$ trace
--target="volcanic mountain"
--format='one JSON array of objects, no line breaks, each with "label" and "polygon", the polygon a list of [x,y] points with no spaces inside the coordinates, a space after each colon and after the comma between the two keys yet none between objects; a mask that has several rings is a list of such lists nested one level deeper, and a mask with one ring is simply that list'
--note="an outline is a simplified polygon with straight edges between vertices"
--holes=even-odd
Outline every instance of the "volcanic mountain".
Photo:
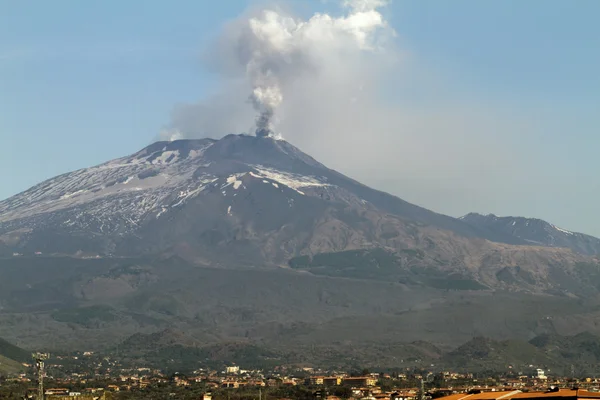
[{"label": "volcanic mountain", "polygon": [[[241,135],[231,135],[219,140],[185,140],[156,143],[132,155],[97,166],[58,176],[0,203],[0,234],[5,245],[25,253],[35,252],[73,254],[77,252],[92,253],[103,256],[164,251],[175,245],[203,245],[252,249],[261,262],[279,261],[311,248],[317,251],[334,251],[372,246],[379,241],[378,232],[366,232],[359,228],[373,212],[396,217],[379,227],[370,226],[391,239],[402,235],[394,226],[401,219],[458,233],[466,237],[479,237],[517,242],[511,235],[495,235],[455,219],[428,211],[387,194],[373,190],[327,168],[285,141]],[[272,252],[252,246],[268,236]],[[313,237],[327,228],[327,238]]]},{"label": "volcanic mountain", "polygon": [[[426,270],[428,278],[453,279],[469,287],[509,287],[530,290],[564,290],[551,277],[558,269],[560,273],[587,259],[569,250],[531,246],[531,240],[486,224],[472,224],[472,218],[462,220],[438,214],[406,202],[394,196],[372,189],[328,168],[283,140],[243,135],[228,135],[222,139],[183,140],[155,143],[132,155],[53,178],[0,203],[0,245],[7,254],[45,254],[92,257],[135,257],[145,255],[176,255],[195,263],[207,265],[291,266],[320,273],[413,281]],[[526,270],[526,278],[515,272],[515,266]]]},{"label": "volcanic mountain", "polygon": [[[430,344],[446,350],[481,335],[498,340],[529,340],[538,335],[573,335],[586,331],[600,333],[597,295],[600,291],[600,266],[593,256],[566,248],[531,242],[531,237],[485,224],[438,214],[368,187],[330,169],[281,139],[231,134],[219,140],[183,140],[155,143],[132,155],[52,178],[0,203],[0,336],[29,348],[60,351],[85,350],[110,351],[116,344],[162,363],[184,353],[196,367],[199,359],[221,354],[253,354],[257,360],[288,360],[336,365],[345,362],[380,362],[397,366],[398,360],[439,353]],[[147,343],[147,352],[131,343]],[[159,353],[152,342],[165,347]]]}]

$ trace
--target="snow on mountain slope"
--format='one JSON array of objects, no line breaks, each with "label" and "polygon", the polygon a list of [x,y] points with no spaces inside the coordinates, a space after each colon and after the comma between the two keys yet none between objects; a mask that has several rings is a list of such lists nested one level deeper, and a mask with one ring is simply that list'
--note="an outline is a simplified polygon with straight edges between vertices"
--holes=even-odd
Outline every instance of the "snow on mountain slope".
[{"label": "snow on mountain slope", "polygon": [[[273,162],[285,166],[291,159],[313,167],[321,167],[318,163],[285,142],[267,139],[275,150],[272,154],[255,154],[226,141],[222,142],[214,155],[207,157],[204,153],[218,142],[210,139],[155,143],[134,154],[96,166],[61,175],[41,183],[22,193],[0,202],[0,235],[15,231],[24,233],[46,227],[104,235],[132,233],[147,218],[164,218],[170,211],[197,196],[210,184],[225,176],[226,182],[220,189],[225,190],[229,185],[238,190],[241,181],[237,179],[248,174],[256,179],[268,179],[274,185],[287,186],[302,194],[301,188],[313,186],[327,186],[325,182],[316,177],[298,174],[272,167]],[[250,154],[250,162],[270,161],[271,166],[240,162],[241,155]],[[233,155],[236,162],[232,163],[222,159],[225,154]]]},{"label": "snow on mountain slope", "polygon": [[0,223],[3,227],[22,224],[28,226],[28,221],[38,221],[40,215],[60,212],[66,210],[77,210],[63,224],[83,229],[89,227],[90,218],[106,219],[106,223],[100,225],[100,231],[106,233],[121,228],[117,219],[126,226],[135,225],[146,214],[163,206],[163,202],[172,197],[174,193],[190,193],[203,184],[210,182],[210,178],[202,176],[193,179],[194,172],[201,163],[203,152],[215,142],[208,140],[186,143],[185,147],[176,142],[154,144],[133,155],[115,160],[93,167],[79,170],[50,179],[20,194],[0,202]]},{"label": "snow on mountain slope", "polygon": [[[385,193],[374,190],[328,168],[285,141],[244,135],[229,135],[219,140],[183,140],[155,143],[132,155],[92,167],[57,176],[0,203],[0,241],[5,247],[28,251],[41,248],[49,252],[79,248],[92,252],[111,253],[117,249],[116,243],[133,236],[138,243],[146,237],[139,233],[149,226],[156,230],[164,230],[165,226],[158,226],[152,221],[174,219],[173,213],[194,201],[201,195],[217,190],[225,198],[229,190],[245,190],[244,179],[267,183],[280,190],[262,202],[273,202],[273,207],[300,206],[295,195],[317,198],[321,201],[352,205],[358,209],[376,209],[383,213],[452,231],[468,237],[479,237],[511,243],[517,239],[508,235],[504,236],[479,230],[459,220],[432,212]],[[209,212],[231,214],[229,201],[219,200],[223,204]],[[193,220],[205,218],[206,208],[187,217]],[[256,197],[262,186],[256,186],[254,192],[243,195],[248,199]],[[294,193],[285,194],[284,188],[291,189]],[[246,218],[250,221],[256,218],[249,214]],[[146,229],[146,235],[154,235]]]},{"label": "snow on mountain slope", "polygon": [[[347,262],[345,252],[377,248],[394,254],[389,272],[373,271],[373,277],[387,272],[395,277],[421,268],[436,274],[438,280],[450,276],[461,281],[477,282],[478,287],[501,285],[529,290],[559,290],[550,277],[587,260],[566,250],[529,246],[513,246],[509,244],[527,244],[528,238],[435,213],[364,185],[326,167],[285,141],[242,135],[229,135],[219,140],[185,140],[155,143],[132,155],[50,179],[0,203],[0,255],[43,253],[47,254],[92,257],[121,256],[130,257],[175,255],[194,262],[219,266],[282,266],[295,258],[324,254],[337,254]],[[526,269],[530,275],[524,280],[512,270],[515,265]],[[576,236],[555,230],[566,236]]]}]

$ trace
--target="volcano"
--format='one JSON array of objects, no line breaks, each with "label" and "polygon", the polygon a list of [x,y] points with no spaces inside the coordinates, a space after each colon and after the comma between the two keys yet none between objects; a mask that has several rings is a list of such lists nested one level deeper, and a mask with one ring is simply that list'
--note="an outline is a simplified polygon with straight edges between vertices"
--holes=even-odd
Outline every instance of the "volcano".
[{"label": "volcano", "polygon": [[[585,258],[565,249],[550,249],[538,246],[507,232],[432,212],[386,193],[372,189],[325,166],[286,141],[247,135],[229,135],[221,139],[183,140],[155,143],[132,155],[55,177],[0,203],[0,245],[5,254],[37,254],[102,258],[176,255],[196,264],[220,266],[286,267],[290,265],[331,269],[328,273],[375,276],[403,280],[417,269],[444,279],[448,277],[475,282],[473,287],[518,287],[530,290],[547,290],[558,285],[549,279],[554,268],[566,269]],[[531,279],[499,279],[517,266],[531,272]],[[348,267],[344,259],[351,254],[361,260],[360,265]],[[312,264],[324,257],[334,257],[333,266]],[[361,259],[375,256],[376,261]]]},{"label": "volcano", "polygon": [[49,330],[56,349],[99,349],[143,339],[151,351],[156,336],[168,338],[174,331],[185,332],[184,345],[199,343],[210,347],[209,354],[221,354],[219,346],[234,341],[230,350],[269,343],[268,351],[253,349],[269,359],[273,348],[288,354],[290,348],[313,349],[316,358],[326,355],[312,346],[317,344],[327,351],[342,351],[368,361],[373,353],[386,358],[388,346],[402,339],[401,351],[387,361],[417,350],[405,341],[426,340],[441,346],[460,345],[476,334],[501,339],[527,339],[540,334],[575,334],[587,329],[598,333],[596,297],[600,290],[600,267],[595,256],[551,243],[532,243],[529,237],[488,224],[474,224],[471,218],[455,219],[428,210],[362,184],[331,169],[285,141],[267,137],[228,135],[221,139],[183,140],[155,143],[134,154],[50,179],[0,203],[0,336],[33,348],[46,348]]}]

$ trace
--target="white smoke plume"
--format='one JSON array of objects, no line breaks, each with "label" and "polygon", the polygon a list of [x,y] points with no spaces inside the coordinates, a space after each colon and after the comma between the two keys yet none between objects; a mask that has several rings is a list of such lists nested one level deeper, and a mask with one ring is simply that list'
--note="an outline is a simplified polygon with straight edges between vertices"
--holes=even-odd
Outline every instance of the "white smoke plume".
[{"label": "white smoke plume", "polygon": [[[379,10],[387,2],[382,0],[347,0],[342,3],[344,14],[336,17],[327,14],[317,13],[307,20],[298,19],[279,8],[264,9],[228,24],[211,52],[211,57],[217,56],[212,62],[226,80],[237,80],[236,93],[226,94],[228,108],[240,109],[240,105],[229,107],[233,103],[250,103],[256,112],[254,133],[258,136],[274,136],[283,117],[279,114],[279,109],[292,94],[298,81],[319,82],[325,73],[331,72],[329,67],[344,68],[352,67],[356,59],[380,51],[385,36],[393,34]],[[205,112],[212,99],[192,107],[180,107],[174,114],[173,128],[188,136],[216,136],[233,132],[198,132],[197,122],[205,123],[204,118],[192,114]],[[239,118],[241,115],[230,115],[229,118]],[[242,91],[250,89],[245,95]],[[196,121],[190,125],[190,119]],[[353,64],[345,64],[345,60]]]},{"label": "white smoke plume", "polygon": [[[512,202],[502,182],[515,181],[528,166],[518,161],[524,159],[523,132],[538,129],[539,119],[533,120],[525,110],[515,109],[491,99],[484,91],[469,92],[445,65],[421,60],[402,35],[401,26],[397,35],[387,17],[389,2],[378,0],[341,1],[338,13],[318,13],[303,19],[278,6],[253,10],[225,25],[207,53],[205,66],[217,75],[216,92],[207,95],[197,103],[175,106],[164,139],[177,132],[188,138],[218,138],[231,133],[255,133],[259,135],[281,136],[326,165],[369,185],[398,195],[404,199],[435,210],[457,216],[473,210],[486,211],[500,209],[495,205]],[[478,191],[473,192],[473,182],[477,182]]]},{"label": "white smoke plume", "polygon": [[323,14],[316,14],[307,21],[296,20],[292,17],[273,10],[264,10],[257,16],[249,19],[247,26],[243,27],[237,40],[238,60],[245,67],[247,77],[253,88],[250,98],[255,109],[260,113],[256,121],[256,136],[266,136],[273,134],[273,118],[278,108],[284,100],[284,87],[296,77],[305,73],[318,73],[319,64],[323,62],[323,51],[335,52],[344,50],[353,52],[373,49],[375,45],[376,32],[386,26],[382,16],[376,9],[386,4],[379,0],[355,0],[344,2],[349,14],[336,18]]}]

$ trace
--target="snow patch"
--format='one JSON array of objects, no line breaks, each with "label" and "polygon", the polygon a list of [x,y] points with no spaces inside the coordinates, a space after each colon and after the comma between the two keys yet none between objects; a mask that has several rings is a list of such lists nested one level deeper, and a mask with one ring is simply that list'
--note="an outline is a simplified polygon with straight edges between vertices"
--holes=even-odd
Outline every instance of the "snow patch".
[{"label": "snow patch", "polygon": [[190,159],[194,159],[198,157],[203,155],[204,151],[204,149],[199,149],[201,150],[190,150],[189,153],[188,158]]},{"label": "snow patch", "polygon": [[229,215],[233,215],[231,213],[232,206],[230,206],[232,205],[228,206],[227,214]]},{"label": "snow patch", "polygon": [[236,190],[241,186],[243,182],[240,180],[238,180],[238,178],[246,174],[235,174],[230,176],[229,176],[226,181],[227,183],[221,187],[221,189],[225,188],[231,185],[233,185],[233,189]]},{"label": "snow patch", "polygon": [[180,191],[178,197],[179,201],[172,206],[173,207],[179,206],[189,199],[193,198],[203,191],[207,186],[217,180],[219,178],[214,178],[208,177],[210,178],[201,179],[198,186],[194,189],[190,188],[184,191]]},{"label": "snow patch", "polygon": [[168,208],[163,206],[162,208],[161,206],[161,210],[157,213],[156,218],[157,219],[164,213],[168,210]]},{"label": "snow patch", "polygon": [[272,183],[272,184],[275,188],[279,188],[279,187],[276,183]]},{"label": "snow patch", "polygon": [[570,235],[574,235],[574,233],[570,231],[563,229],[554,225],[552,225],[552,227],[560,232]]},{"label": "snow patch", "polygon": [[198,167],[204,167],[201,156],[213,143],[196,150],[191,150],[187,157],[183,157],[180,151],[168,151],[164,147],[162,152],[150,154],[146,149],[139,152],[92,167],[78,170],[49,179],[29,189],[23,193],[0,202],[0,224],[22,219],[27,223],[35,223],[42,215],[70,209],[75,210],[63,224],[84,229],[92,229],[101,233],[122,232],[135,226],[150,212],[155,216],[168,211],[174,204],[178,205],[200,193],[208,183],[218,181],[215,176],[206,174],[197,178]]},{"label": "snow patch", "polygon": [[[303,196],[305,194],[299,189],[307,187],[321,187],[332,186],[323,182],[323,180],[313,176],[296,174],[280,171],[259,165],[254,166],[256,173],[251,173],[252,177],[265,178],[278,183],[278,184],[286,186],[294,190]],[[276,187],[277,187],[275,183],[271,183]]]},{"label": "snow patch", "polygon": [[81,189],[83,190],[78,190],[74,192],[65,194],[60,197],[61,200],[66,199],[80,195],[87,192],[87,190]]}]

